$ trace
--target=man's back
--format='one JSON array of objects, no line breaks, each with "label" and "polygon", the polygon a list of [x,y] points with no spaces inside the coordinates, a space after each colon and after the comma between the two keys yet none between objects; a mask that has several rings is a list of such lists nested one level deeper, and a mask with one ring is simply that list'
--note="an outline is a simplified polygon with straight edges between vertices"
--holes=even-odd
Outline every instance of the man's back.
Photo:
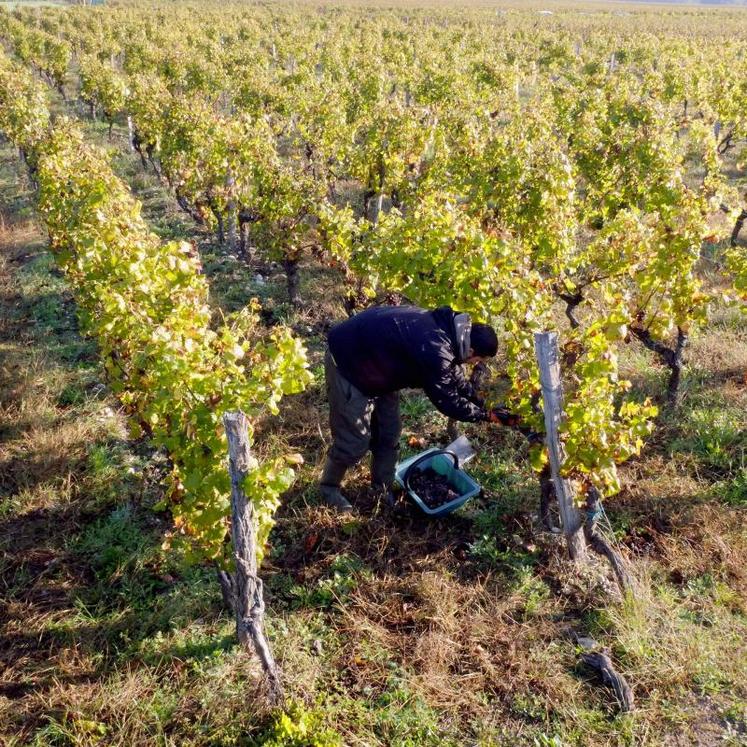
[{"label": "man's back", "polygon": [[444,308],[432,312],[412,306],[382,306],[369,309],[333,327],[328,336],[330,349],[341,374],[367,396],[376,396],[408,387],[422,387],[439,367],[453,364],[456,358],[455,345],[454,311]]}]

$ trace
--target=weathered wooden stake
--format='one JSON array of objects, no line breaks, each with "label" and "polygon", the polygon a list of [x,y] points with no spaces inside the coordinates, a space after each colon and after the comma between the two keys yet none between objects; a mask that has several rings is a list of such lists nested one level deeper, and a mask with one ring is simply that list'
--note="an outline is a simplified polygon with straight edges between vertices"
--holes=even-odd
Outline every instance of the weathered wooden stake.
[{"label": "weathered wooden stake", "polygon": [[128,143],[130,152],[135,152],[134,137],[134,128],[131,114],[127,116],[128,134]]},{"label": "weathered wooden stake", "polygon": [[239,248],[238,231],[238,213],[235,195],[235,178],[232,169],[229,167],[226,177],[226,188],[228,196],[227,212],[228,228],[227,232],[228,236],[228,247],[230,252],[236,254]]},{"label": "weathered wooden stake", "polygon": [[282,704],[284,697],[280,672],[264,632],[264,615],[263,586],[257,574],[257,544],[253,505],[244,492],[242,483],[250,468],[251,456],[248,436],[247,419],[242,411],[224,414],[224,424],[228,441],[232,515],[231,530],[236,568],[235,573],[218,572],[225,599],[230,599],[236,616],[237,634],[240,643],[246,647],[252,646],[259,658],[268,681],[270,701],[275,705]]},{"label": "weathered wooden stake", "polygon": [[372,196],[368,206],[371,223],[376,226],[383,208],[383,203],[384,195],[382,191],[380,191]]},{"label": "weathered wooden stake", "polygon": [[570,557],[577,562],[586,559],[586,544],[582,530],[583,522],[581,514],[574,502],[573,491],[569,481],[561,476],[564,455],[558,432],[562,416],[563,397],[561,380],[557,334],[551,332],[535,333],[535,351],[539,366],[543,400],[546,438],[552,476],[559,508],[563,532],[566,538]]}]

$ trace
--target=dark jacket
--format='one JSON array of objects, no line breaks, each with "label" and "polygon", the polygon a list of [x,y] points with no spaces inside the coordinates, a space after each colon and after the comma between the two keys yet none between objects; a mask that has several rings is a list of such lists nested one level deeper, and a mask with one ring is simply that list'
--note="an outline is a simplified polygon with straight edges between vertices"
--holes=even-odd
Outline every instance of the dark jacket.
[{"label": "dark jacket", "polygon": [[339,373],[370,398],[406,388],[422,388],[438,410],[449,417],[470,422],[487,420],[488,416],[483,403],[465,377],[461,363],[469,356],[469,335],[471,324],[468,314],[457,314],[449,306],[430,311],[411,306],[380,306],[366,310],[333,327],[328,334],[329,347]]}]

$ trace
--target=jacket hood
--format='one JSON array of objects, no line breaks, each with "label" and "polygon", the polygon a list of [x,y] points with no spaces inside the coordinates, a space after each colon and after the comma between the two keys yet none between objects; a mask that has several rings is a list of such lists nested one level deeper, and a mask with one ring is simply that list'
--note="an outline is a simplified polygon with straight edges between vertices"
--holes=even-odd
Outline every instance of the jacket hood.
[{"label": "jacket hood", "polygon": [[436,309],[432,312],[434,319],[439,327],[445,330],[449,335],[451,339],[456,358],[461,363],[465,361],[469,356],[471,345],[471,318],[469,314],[456,312],[449,306],[444,306]]}]

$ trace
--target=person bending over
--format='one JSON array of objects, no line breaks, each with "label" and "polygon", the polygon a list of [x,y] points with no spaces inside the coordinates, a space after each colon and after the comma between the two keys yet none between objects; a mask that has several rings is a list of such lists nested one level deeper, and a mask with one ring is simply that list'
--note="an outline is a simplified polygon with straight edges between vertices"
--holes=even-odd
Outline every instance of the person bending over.
[{"label": "person bending over", "polygon": [[497,338],[492,326],[471,321],[469,314],[456,312],[447,306],[428,311],[414,306],[377,306],[364,311],[333,327],[328,334],[328,346],[325,356],[325,373],[333,443],[328,453],[320,483],[320,492],[329,505],[341,511],[352,511],[352,506],[340,489],[346,471],[358,463],[368,451],[372,452],[371,483],[384,496],[392,488],[399,452],[400,422],[399,389],[421,388],[440,413],[462,422],[497,422],[513,426],[517,420],[504,409],[489,410],[466,378],[462,366],[495,357],[497,350]]}]

